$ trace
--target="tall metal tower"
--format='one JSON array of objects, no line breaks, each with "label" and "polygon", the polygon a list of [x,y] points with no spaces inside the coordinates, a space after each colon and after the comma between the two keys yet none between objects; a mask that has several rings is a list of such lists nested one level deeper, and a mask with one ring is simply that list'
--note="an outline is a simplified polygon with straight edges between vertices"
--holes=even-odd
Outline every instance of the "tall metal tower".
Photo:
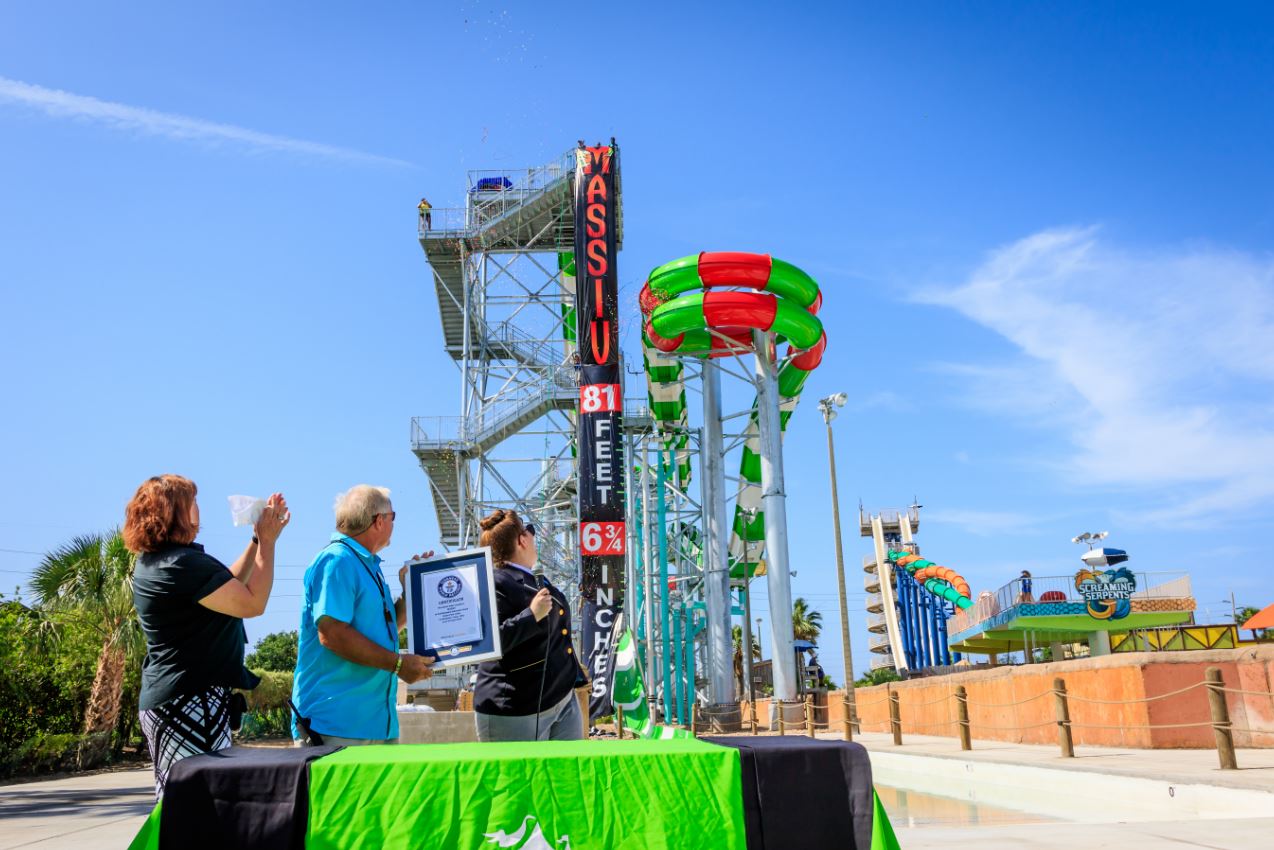
[{"label": "tall metal tower", "polygon": [[411,446],[427,475],[434,500],[442,544],[450,549],[477,545],[481,517],[495,508],[512,508],[537,525],[540,565],[558,586],[576,590],[578,564],[574,419],[579,397],[575,351],[574,278],[575,203],[573,195],[576,155],[573,149],[543,166],[522,170],[481,170],[468,172],[464,207],[432,209],[429,221],[420,223],[419,239],[431,269],[442,325],[444,348],[460,369],[459,416],[423,416],[412,419]]}]

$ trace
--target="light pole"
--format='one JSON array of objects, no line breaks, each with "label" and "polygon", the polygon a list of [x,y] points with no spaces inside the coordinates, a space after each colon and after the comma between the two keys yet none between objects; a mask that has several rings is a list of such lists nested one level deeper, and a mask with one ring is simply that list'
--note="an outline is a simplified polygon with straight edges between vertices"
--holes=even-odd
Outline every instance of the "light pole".
[{"label": "light pole", "polygon": [[1222,604],[1227,601],[1231,604],[1233,621],[1236,628],[1236,637],[1239,624],[1239,619],[1237,615],[1237,609],[1234,592],[1232,591],[1228,600],[1219,600]]},{"label": "light pole", "polygon": [[[754,508],[740,508],[740,515],[743,521],[743,555],[741,559],[743,566],[743,596],[744,610],[741,639],[742,665],[745,678],[745,692],[754,713],[755,711],[755,693],[753,672],[750,587],[751,577],[749,573],[750,562],[749,551],[748,528],[758,513]],[[760,632],[760,619],[758,619],[758,637]]]},{"label": "light pole", "polygon": [[827,429],[827,439],[833,511],[837,577],[842,629],[842,645],[844,660],[845,687],[848,700],[848,709],[851,731],[856,722],[856,709],[849,623],[843,552],[833,437],[831,424],[838,414],[836,408],[845,406],[847,395],[842,392],[821,399],[818,406],[823,415]]}]

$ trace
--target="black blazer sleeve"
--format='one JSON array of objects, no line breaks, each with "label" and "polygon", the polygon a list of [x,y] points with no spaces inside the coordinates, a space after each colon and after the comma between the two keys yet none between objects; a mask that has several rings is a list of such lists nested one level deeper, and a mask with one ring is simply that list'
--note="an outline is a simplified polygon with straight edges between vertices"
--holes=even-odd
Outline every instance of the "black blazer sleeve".
[{"label": "black blazer sleeve", "polygon": [[521,603],[520,594],[518,598],[513,598],[498,585],[496,589],[497,605],[497,616],[500,621],[499,627],[502,649],[507,652],[535,635],[537,628],[541,626],[536,620],[533,613],[527,605]]}]

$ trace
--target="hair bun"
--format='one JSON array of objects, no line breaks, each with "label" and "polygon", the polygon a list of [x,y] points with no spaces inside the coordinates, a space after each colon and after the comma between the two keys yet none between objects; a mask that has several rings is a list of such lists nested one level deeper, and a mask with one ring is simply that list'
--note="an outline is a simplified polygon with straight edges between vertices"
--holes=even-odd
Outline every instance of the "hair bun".
[{"label": "hair bun", "polygon": [[491,514],[480,521],[480,527],[485,531],[493,528],[503,522],[506,516],[506,511],[502,509],[497,509]]}]

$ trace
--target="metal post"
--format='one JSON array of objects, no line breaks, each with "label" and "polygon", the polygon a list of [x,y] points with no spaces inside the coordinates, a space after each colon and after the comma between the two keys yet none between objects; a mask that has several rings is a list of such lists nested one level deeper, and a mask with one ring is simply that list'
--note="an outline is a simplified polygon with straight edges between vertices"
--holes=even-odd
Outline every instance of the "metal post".
[{"label": "metal post", "polygon": [[940,645],[943,659],[941,663],[949,667],[952,663],[952,654],[949,647],[949,638],[947,626],[947,620],[944,607],[940,603],[938,624]]},{"label": "metal post", "polygon": [[751,649],[753,640],[751,624],[751,608],[750,579],[745,578],[741,593],[744,613],[741,632],[742,669],[744,680],[743,686],[746,697],[751,703],[755,703],[755,690],[753,660]]},{"label": "metal post", "polygon": [[677,725],[684,727],[687,721],[684,713],[683,674],[683,620],[680,609],[672,613],[673,631],[672,651],[673,655],[673,690],[675,717]]},{"label": "metal post", "polygon": [[889,697],[889,709],[890,723],[894,745],[902,745],[902,735],[900,715],[900,706],[899,695],[897,691],[890,690],[888,695]]},{"label": "metal post", "polygon": [[930,655],[932,665],[937,666],[943,664],[942,655],[942,647],[939,637],[938,622],[941,618],[942,599],[929,593],[929,621]]},{"label": "metal post", "polygon": [[755,379],[757,387],[757,414],[760,449],[762,504],[766,532],[767,578],[771,616],[772,656],[774,705],[778,705],[781,713],[783,704],[796,698],[796,678],[791,585],[789,568],[782,439],[777,373],[774,357],[774,337],[772,333],[753,329],[751,333],[755,350]]},{"label": "metal post", "polygon": [[686,690],[688,702],[688,711],[691,717],[694,717],[697,704],[696,677],[696,663],[695,650],[697,629],[695,624],[694,609],[683,604],[683,615],[685,619],[684,640],[684,649],[686,656],[685,670],[686,680]]},{"label": "metal post", "polygon": [[756,698],[752,649],[753,637],[751,622],[751,602],[750,585],[752,578],[749,573],[748,546],[748,527],[755,518],[755,512],[750,509],[743,509],[740,514],[743,521],[743,555],[742,559],[743,577],[742,598],[744,614],[741,630],[742,649],[742,663],[744,678],[744,690],[749,701],[754,735],[756,727]]},{"label": "metal post", "polygon": [[958,724],[958,730],[962,751],[971,751],[971,729],[969,720],[967,690],[961,685],[955,688],[955,697],[957,702]]},{"label": "metal post", "polygon": [[639,553],[634,481],[633,476],[634,457],[632,431],[627,431],[624,435],[624,483],[626,497],[624,501],[625,517],[625,526],[627,534],[625,558],[625,582],[622,597],[625,620],[634,631],[639,619],[636,610],[638,599],[636,576]]},{"label": "metal post", "polygon": [[616,714],[616,720],[617,736],[620,740],[624,740],[624,717],[623,708],[618,705],[615,706]]},{"label": "metal post", "polygon": [[[895,610],[900,632],[900,641],[903,654],[901,661],[907,668],[915,668],[910,642],[910,626],[909,613],[907,609],[906,588],[905,583],[907,579],[905,570],[899,569],[893,571],[897,582],[895,595],[896,599]],[[883,569],[878,562],[877,567],[878,572]]]},{"label": "metal post", "polygon": [[1221,769],[1237,770],[1237,764],[1231,723],[1224,693],[1221,689],[1224,685],[1220,667],[1209,667],[1206,671],[1206,688],[1208,695],[1213,730]]},{"label": "metal post", "polygon": [[[852,725],[853,716],[856,712],[855,696],[852,689],[854,681],[844,564],[840,516],[839,511],[837,476],[831,420],[832,416],[832,406],[823,402],[820,407],[825,405],[824,416],[826,424],[833,513],[834,539],[836,556],[837,579],[841,618],[845,684],[847,696],[847,721]],[[852,733],[848,724],[846,730],[846,740],[852,740]]]},{"label": "metal post", "polygon": [[657,693],[655,672],[656,668],[656,625],[653,614],[654,578],[654,569],[653,558],[657,548],[654,537],[662,529],[657,529],[650,523],[650,502],[651,498],[649,466],[650,455],[648,442],[643,440],[642,463],[642,494],[643,531],[646,542],[643,564],[646,652],[646,680],[649,717],[652,723],[657,722]]},{"label": "metal post", "polygon": [[672,659],[671,632],[671,617],[668,596],[668,562],[665,473],[663,448],[658,449],[657,482],[658,527],[655,532],[658,539],[659,571],[659,594],[661,606],[661,637],[663,677],[664,709],[665,722],[672,722],[673,712],[673,682],[671,668]]},{"label": "metal post", "polygon": [[1063,679],[1059,677],[1054,679],[1053,688],[1055,699],[1055,712],[1058,729],[1059,744],[1062,757],[1074,758],[1074,749],[1067,697],[1066,685]]},{"label": "metal post", "polygon": [[739,722],[732,667],[730,575],[728,565],[723,432],[721,417],[721,372],[713,360],[705,359],[702,366],[702,386],[704,423],[701,447],[704,542],[703,549],[706,617],[707,621],[706,649],[709,703],[711,708],[709,723],[713,731],[737,731]]}]

